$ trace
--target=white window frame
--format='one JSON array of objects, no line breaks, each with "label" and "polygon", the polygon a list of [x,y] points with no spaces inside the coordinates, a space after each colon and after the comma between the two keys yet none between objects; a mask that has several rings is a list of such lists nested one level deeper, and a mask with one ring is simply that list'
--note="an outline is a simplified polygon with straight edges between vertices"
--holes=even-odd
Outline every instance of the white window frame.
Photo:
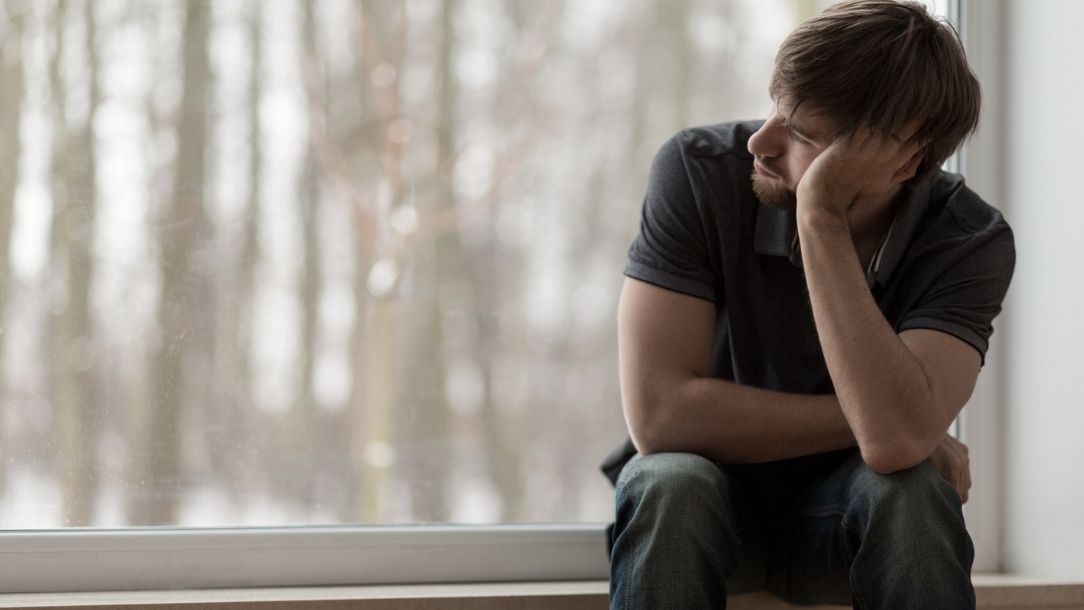
[{"label": "white window frame", "polygon": [[[970,450],[972,485],[969,502],[964,506],[965,517],[976,549],[973,572],[1000,573],[1004,571],[1002,556],[1004,453],[1002,430],[1005,410],[1005,370],[1002,365],[1003,343],[1007,326],[1012,325],[1011,312],[1005,312],[995,322],[996,330],[975,390],[959,421],[960,437]],[[964,147],[959,155],[958,165],[970,188],[999,210],[1007,212],[1009,202],[1002,197],[1005,192],[1003,158],[1005,122],[1002,91],[1004,67],[1003,31],[1004,27],[1003,3],[986,0],[955,0],[950,5],[949,15],[958,25],[970,65],[982,84],[983,108],[979,131]]]},{"label": "white window frame", "polygon": [[203,529],[160,529],[11,531],[0,534],[0,593],[31,593],[93,591],[116,591],[386,584],[606,580],[608,576],[604,524],[565,524],[561,525],[308,527]]},{"label": "white window frame", "polygon": [[[608,578],[605,523],[579,524],[471,526],[324,527],[9,531],[0,533],[0,593],[14,593],[429,583],[603,580]],[[976,547],[975,572],[1001,572],[1001,505],[1003,461],[1000,431],[1004,413],[1000,342],[993,342],[979,384],[959,422],[959,433],[971,449],[973,488],[965,513]],[[958,25],[972,65],[984,85],[984,114],[982,129],[954,162],[967,177],[969,185],[997,207],[1004,209],[1001,163],[1002,123],[999,95],[1003,65],[998,43],[1002,25],[999,4],[981,0],[948,0],[948,16]],[[1005,316],[999,319],[999,334],[1004,336]]]}]

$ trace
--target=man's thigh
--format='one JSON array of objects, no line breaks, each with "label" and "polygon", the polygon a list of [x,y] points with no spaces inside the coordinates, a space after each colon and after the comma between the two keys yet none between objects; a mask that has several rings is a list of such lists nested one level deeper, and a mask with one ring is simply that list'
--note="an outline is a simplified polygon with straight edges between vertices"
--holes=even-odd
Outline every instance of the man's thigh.
[{"label": "man's thigh", "polygon": [[[956,514],[960,512],[959,496],[933,466],[925,462],[905,471],[888,475],[875,474],[863,461],[858,451],[844,455],[842,461],[794,478],[789,482],[796,492],[772,547],[768,568],[767,589],[795,603],[851,603],[853,586],[851,568],[870,523],[874,506],[883,507],[879,514],[892,516],[891,520],[881,523],[882,536],[886,527],[901,524],[904,530],[911,531],[906,519],[914,519],[929,525],[928,515],[945,513],[944,507],[931,499],[943,497],[949,502],[955,502]],[[922,555],[921,545],[911,550],[905,550],[914,538],[904,534],[906,540],[896,540],[889,536],[882,540],[865,540],[866,545],[889,545],[878,554],[898,552]],[[930,506],[941,511],[929,511]]]}]

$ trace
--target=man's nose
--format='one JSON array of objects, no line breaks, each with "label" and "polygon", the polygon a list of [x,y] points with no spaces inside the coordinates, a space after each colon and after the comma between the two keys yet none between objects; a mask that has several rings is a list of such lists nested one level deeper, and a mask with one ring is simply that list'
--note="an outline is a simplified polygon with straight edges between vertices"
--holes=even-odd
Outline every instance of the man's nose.
[{"label": "man's nose", "polygon": [[775,157],[780,154],[782,141],[781,136],[781,130],[779,125],[775,125],[773,118],[769,118],[749,139],[747,145],[749,152],[755,156],[771,157]]}]

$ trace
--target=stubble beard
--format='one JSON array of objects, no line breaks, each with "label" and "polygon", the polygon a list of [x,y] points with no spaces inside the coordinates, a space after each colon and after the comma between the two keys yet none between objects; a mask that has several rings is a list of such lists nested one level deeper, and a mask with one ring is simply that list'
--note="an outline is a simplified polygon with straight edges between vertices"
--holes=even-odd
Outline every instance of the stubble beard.
[{"label": "stubble beard", "polygon": [[795,192],[786,187],[779,179],[754,173],[752,177],[752,188],[757,198],[766,206],[792,212],[796,212],[797,201]]}]

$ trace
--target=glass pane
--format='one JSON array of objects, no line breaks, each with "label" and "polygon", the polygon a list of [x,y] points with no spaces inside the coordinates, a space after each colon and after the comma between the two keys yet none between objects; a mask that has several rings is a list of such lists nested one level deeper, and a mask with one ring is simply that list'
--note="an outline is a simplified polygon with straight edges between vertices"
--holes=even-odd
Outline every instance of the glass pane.
[{"label": "glass pane", "polygon": [[797,0],[455,0],[351,1],[8,0],[0,6],[0,234],[0,528],[148,525],[193,526],[609,521],[613,492],[596,467],[604,454],[624,438],[616,369],[615,305],[651,159],[658,146],[680,127],[763,115],[771,60],[782,37],[819,3]]}]

